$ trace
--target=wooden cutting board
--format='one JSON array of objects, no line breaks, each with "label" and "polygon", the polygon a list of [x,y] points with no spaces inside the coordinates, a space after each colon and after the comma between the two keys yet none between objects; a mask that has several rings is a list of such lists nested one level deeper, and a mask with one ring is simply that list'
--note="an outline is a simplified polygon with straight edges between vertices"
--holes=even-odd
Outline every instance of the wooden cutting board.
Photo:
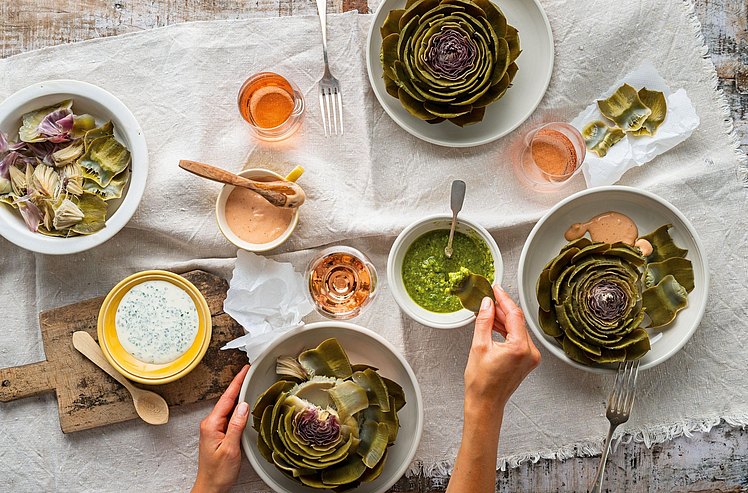
[{"label": "wooden cutting board", "polygon": [[[104,299],[100,297],[40,313],[40,324],[45,353],[47,357],[45,361],[17,367],[0,369],[0,401],[5,402],[54,391],[57,397],[61,430],[66,433],[88,429],[138,418],[127,390],[78,352],[72,345],[72,333],[81,330],[88,332],[96,339],[98,311]],[[212,338],[210,346],[201,363],[185,377],[172,383],[157,386],[137,385],[154,391],[163,396],[171,407],[215,398],[221,395],[235,375],[247,361],[246,354],[236,350],[219,350],[226,342],[244,334],[243,328],[222,310],[228,287],[227,281],[207,272],[196,270],[182,275],[196,286],[206,298],[212,317]]]}]

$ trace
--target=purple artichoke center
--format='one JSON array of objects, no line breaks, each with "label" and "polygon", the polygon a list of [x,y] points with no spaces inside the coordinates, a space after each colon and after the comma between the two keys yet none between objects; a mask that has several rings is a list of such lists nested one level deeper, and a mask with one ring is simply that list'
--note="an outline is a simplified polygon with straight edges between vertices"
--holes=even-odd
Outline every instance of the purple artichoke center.
[{"label": "purple artichoke center", "polygon": [[472,67],[476,56],[477,46],[471,38],[453,29],[445,28],[438,33],[432,36],[429,41],[429,45],[424,55],[424,61],[426,65],[435,76],[451,80],[458,80]]},{"label": "purple artichoke center", "polygon": [[628,296],[620,286],[615,283],[608,281],[601,281],[590,289],[587,294],[586,301],[588,307],[595,317],[604,321],[612,321],[620,317],[624,314],[628,301]]},{"label": "purple artichoke center", "polygon": [[310,445],[325,446],[329,445],[337,441],[340,435],[340,424],[337,417],[333,414],[322,412],[318,407],[310,407],[296,414],[294,418],[296,426],[296,434]]}]

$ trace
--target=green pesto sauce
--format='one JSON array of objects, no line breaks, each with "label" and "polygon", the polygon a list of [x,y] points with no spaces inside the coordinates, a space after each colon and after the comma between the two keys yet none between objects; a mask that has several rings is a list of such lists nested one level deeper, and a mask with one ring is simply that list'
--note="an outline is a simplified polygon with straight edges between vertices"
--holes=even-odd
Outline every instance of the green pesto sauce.
[{"label": "green pesto sauce", "polygon": [[453,241],[453,253],[450,259],[443,254],[449,238],[449,229],[431,231],[417,238],[408,249],[403,260],[402,276],[405,289],[416,304],[430,311],[440,313],[450,313],[463,309],[459,299],[447,293],[450,287],[449,273],[457,272],[462,268],[468,268],[471,272],[485,276],[492,284],[494,279],[494,261],[488,246],[482,239],[456,232]]}]

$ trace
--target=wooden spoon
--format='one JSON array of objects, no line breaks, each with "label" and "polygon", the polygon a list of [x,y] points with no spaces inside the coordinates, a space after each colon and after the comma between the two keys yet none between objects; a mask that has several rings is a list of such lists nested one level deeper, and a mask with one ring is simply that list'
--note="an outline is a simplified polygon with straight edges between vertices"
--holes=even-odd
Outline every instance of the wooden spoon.
[{"label": "wooden spoon", "polygon": [[184,169],[196,175],[218,182],[245,188],[256,192],[273,205],[282,208],[296,208],[302,205],[305,199],[305,193],[299,185],[290,181],[273,181],[265,182],[248,179],[208,164],[187,160],[180,160],[179,166]]},{"label": "wooden spoon", "polygon": [[141,389],[134,386],[123,376],[114,369],[106,359],[101,349],[91,335],[83,331],[75,331],[72,337],[74,347],[81,353],[125,387],[130,392],[137,413],[145,422],[154,425],[159,425],[167,423],[169,416],[169,410],[167,402],[159,395],[153,392]]}]

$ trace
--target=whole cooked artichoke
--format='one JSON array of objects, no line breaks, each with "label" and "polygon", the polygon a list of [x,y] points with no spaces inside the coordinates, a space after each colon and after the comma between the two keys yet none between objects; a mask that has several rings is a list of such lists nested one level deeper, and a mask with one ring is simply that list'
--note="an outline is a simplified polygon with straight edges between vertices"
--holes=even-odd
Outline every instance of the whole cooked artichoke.
[{"label": "whole cooked artichoke", "polygon": [[389,94],[399,99],[404,108],[417,118],[433,123],[449,120],[460,127],[482,121],[487,106],[504,96],[518,70],[515,61],[520,53],[518,30],[508,24],[501,10],[488,0],[408,0],[404,9],[397,9],[390,12],[380,30],[383,39],[380,56],[386,88]]},{"label": "whole cooked artichoke", "polygon": [[539,324],[546,334],[555,338],[569,357],[575,361],[590,366],[639,359],[650,350],[649,334],[642,326],[646,320],[649,328],[662,327],[673,321],[679,311],[687,306],[688,292],[694,289],[694,276],[691,262],[685,258],[688,250],[677,248],[668,232],[670,225],[665,225],[643,238],[653,245],[653,253],[645,258],[637,247],[620,242],[612,244],[591,241],[585,237],[566,244],[557,256],[545,266],[537,282],[537,297],[539,304]]},{"label": "whole cooked artichoke", "polygon": [[276,373],[282,378],[259,396],[252,410],[254,428],[258,433],[258,447],[262,456],[290,478],[306,486],[322,489],[348,489],[377,478],[383,470],[388,447],[396,440],[399,427],[397,412],[405,405],[404,392],[398,384],[379,375],[376,368],[365,365],[351,365],[345,352],[335,339],[328,339],[314,349],[303,352],[297,357],[283,356],[277,360]]}]

